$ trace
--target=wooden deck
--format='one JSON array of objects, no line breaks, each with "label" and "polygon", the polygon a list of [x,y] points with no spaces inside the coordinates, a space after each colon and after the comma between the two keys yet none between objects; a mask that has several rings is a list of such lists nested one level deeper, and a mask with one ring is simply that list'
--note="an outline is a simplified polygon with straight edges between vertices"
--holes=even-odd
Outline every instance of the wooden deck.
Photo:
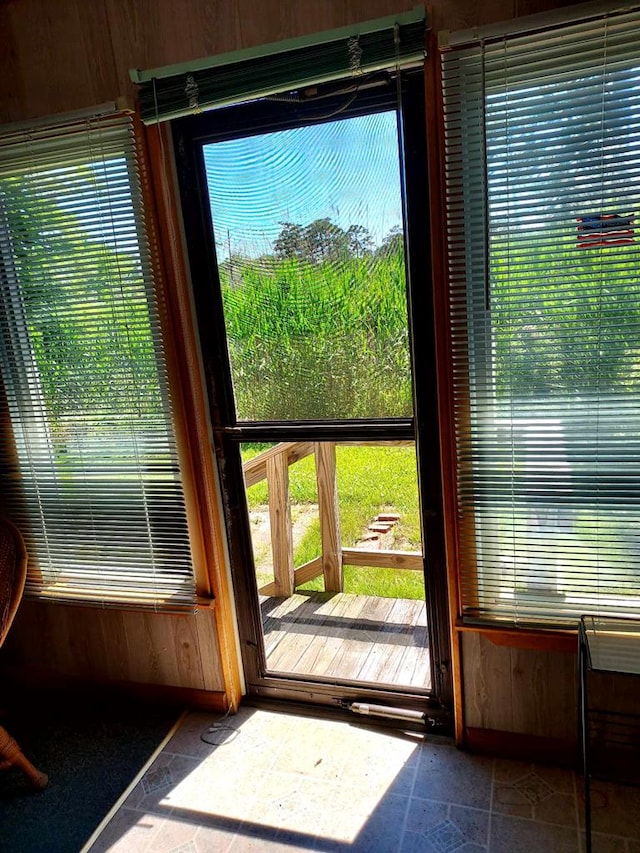
[{"label": "wooden deck", "polygon": [[272,672],[319,676],[332,679],[364,682],[380,686],[384,685],[420,689],[430,689],[431,683],[425,601],[421,601],[324,592],[298,592],[289,597],[262,597],[261,604],[268,669]]}]

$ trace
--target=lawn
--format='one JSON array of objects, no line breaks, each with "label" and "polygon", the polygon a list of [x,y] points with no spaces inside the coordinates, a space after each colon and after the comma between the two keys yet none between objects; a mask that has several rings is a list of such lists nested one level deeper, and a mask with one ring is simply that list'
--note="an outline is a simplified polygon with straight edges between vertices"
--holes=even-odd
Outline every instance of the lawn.
[{"label": "lawn", "polygon": [[[342,547],[354,547],[366,532],[368,524],[381,512],[393,512],[400,516],[393,529],[392,540],[387,547],[405,551],[421,551],[421,540],[415,450],[413,446],[347,446],[337,446],[337,475]],[[299,566],[315,558],[321,553],[319,521],[317,515],[317,493],[314,456],[308,456],[291,466],[289,487],[294,525],[294,565]],[[424,599],[424,585],[421,573],[414,571],[344,566],[344,590],[349,593],[416,599]],[[260,518],[263,523],[268,497],[266,481],[253,486],[247,493],[250,513],[254,522]],[[264,564],[270,561],[268,548],[257,546],[257,536],[254,540],[259,585],[272,579],[270,568]],[[245,445],[242,452],[244,461],[265,449],[268,445]],[[323,579],[319,576],[299,589],[323,589]]]}]

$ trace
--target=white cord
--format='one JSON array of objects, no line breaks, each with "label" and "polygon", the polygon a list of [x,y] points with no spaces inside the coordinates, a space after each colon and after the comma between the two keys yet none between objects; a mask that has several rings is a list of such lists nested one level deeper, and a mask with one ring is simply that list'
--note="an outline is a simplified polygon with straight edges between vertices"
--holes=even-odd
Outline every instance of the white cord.
[{"label": "white cord", "polygon": [[205,729],[200,735],[200,739],[205,743],[216,746],[220,744],[220,739],[207,739],[206,735],[213,735],[221,731],[227,731],[237,733],[237,730],[231,726],[221,725],[229,715],[231,711],[230,707],[222,717],[221,717]]}]

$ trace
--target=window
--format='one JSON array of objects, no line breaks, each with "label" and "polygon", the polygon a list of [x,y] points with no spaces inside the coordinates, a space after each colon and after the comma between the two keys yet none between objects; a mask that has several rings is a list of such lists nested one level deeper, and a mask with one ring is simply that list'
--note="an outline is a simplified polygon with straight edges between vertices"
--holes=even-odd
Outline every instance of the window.
[{"label": "window", "polygon": [[154,287],[150,244],[143,229],[142,193],[132,120],[127,116],[113,116],[55,128],[34,129],[0,139],[0,366],[9,419],[2,453],[7,509],[26,537],[30,560],[27,593],[58,600],[178,610],[193,607],[195,599],[185,508],[172,421],[158,301]]},{"label": "window", "polygon": [[241,135],[204,144],[202,151],[217,257],[236,414],[238,422],[409,418],[413,412],[402,219],[396,87],[380,76],[376,90],[384,109],[350,116],[346,103],[355,95],[337,96],[339,115],[324,121],[322,115],[333,111],[322,97],[318,121],[273,131]]},{"label": "window", "polygon": [[637,11],[486,43],[460,46],[443,55],[451,332],[454,380],[462,611],[466,621],[504,620],[521,624],[575,625],[581,613],[627,614],[640,612],[640,260],[639,208],[640,140],[640,62],[637,51]]}]

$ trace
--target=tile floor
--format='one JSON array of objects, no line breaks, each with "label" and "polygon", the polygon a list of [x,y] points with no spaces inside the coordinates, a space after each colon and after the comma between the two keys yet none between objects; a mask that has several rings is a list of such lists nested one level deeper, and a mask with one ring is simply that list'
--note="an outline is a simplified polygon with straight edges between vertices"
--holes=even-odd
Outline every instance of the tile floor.
[{"label": "tile floor", "polygon": [[[366,726],[244,706],[237,715],[216,721],[215,715],[187,713],[180,726],[85,852],[236,853],[310,850],[379,853],[576,853],[583,851],[581,777],[562,769],[469,755],[456,749],[448,741]],[[640,853],[640,790],[597,783],[593,795],[594,853]]]}]

